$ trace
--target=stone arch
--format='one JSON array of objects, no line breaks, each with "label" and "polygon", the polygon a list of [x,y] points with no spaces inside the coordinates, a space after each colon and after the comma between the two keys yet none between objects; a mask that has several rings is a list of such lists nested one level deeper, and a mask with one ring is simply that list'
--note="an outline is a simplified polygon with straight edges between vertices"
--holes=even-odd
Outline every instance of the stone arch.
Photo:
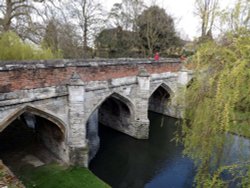
[{"label": "stone arch", "polygon": [[[34,156],[36,160],[44,163],[57,162],[63,162],[68,163],[69,160],[68,155],[68,147],[66,143],[66,137],[65,130],[66,126],[62,120],[49,113],[45,111],[30,105],[26,105],[18,108],[12,113],[7,116],[1,124],[0,127],[1,150],[3,161],[8,161],[9,159],[5,157],[8,156],[9,148],[12,147],[13,151],[17,152],[18,160],[22,166],[23,165],[22,160],[25,160],[25,156]],[[24,152],[18,152],[21,148]],[[9,144],[8,140],[12,140]]]},{"label": "stone arch", "polygon": [[148,101],[149,105],[148,106],[149,111],[151,111],[166,115],[170,115],[171,113],[171,104],[172,100],[170,100],[174,97],[174,93],[172,90],[168,85],[164,83],[160,83],[154,88],[150,94]]},{"label": "stone arch", "polygon": [[102,105],[104,101],[110,97],[113,97],[119,100],[125,104],[126,104],[130,111],[132,116],[133,116],[134,119],[135,110],[135,106],[131,100],[127,97],[126,97],[123,95],[116,92],[113,92],[109,94],[101,99],[94,107],[88,115],[86,119],[86,121],[90,118],[93,113]]},{"label": "stone arch", "polygon": [[[86,136],[88,140],[89,150],[89,162],[91,161],[98,151],[99,149],[100,144],[99,129],[99,122],[100,122],[106,126],[107,126],[124,133],[128,133],[127,131],[130,127],[131,124],[134,119],[134,106],[132,102],[126,97],[118,93],[114,92],[104,98],[95,106],[86,120],[86,132],[87,132]],[[108,115],[108,118],[104,118],[107,117]]]},{"label": "stone arch", "polygon": [[175,97],[174,96],[174,92],[173,91],[166,83],[163,82],[159,84],[155,87],[153,88],[155,89],[151,90],[151,92],[149,96],[150,98],[154,92],[160,87],[162,87],[165,91],[169,93],[171,98]]},{"label": "stone arch", "polygon": [[0,124],[0,132],[2,132],[8,125],[25,112],[28,112],[48,120],[57,125],[61,132],[65,135],[65,127],[66,127],[63,121],[60,119],[38,108],[28,105],[25,106],[18,109],[14,112],[10,114],[10,115],[6,117],[2,124]]}]

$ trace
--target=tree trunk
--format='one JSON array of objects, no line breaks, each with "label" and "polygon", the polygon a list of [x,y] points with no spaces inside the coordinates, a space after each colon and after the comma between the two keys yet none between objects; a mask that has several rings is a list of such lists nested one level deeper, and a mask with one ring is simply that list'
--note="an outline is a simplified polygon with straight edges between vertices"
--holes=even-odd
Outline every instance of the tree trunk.
[{"label": "tree trunk", "polygon": [[87,42],[88,26],[88,20],[87,15],[86,11],[87,13],[86,7],[87,9],[87,0],[84,0],[83,2],[82,9],[83,21],[84,22],[83,25],[83,54],[85,59],[87,56]]},{"label": "tree trunk", "polygon": [[87,45],[87,37],[88,31],[87,22],[88,22],[87,18],[85,18],[84,23],[83,39],[83,47],[86,53],[86,51],[88,46]]},{"label": "tree trunk", "polygon": [[11,22],[12,7],[12,3],[11,0],[6,0],[6,13],[4,17],[3,23],[3,27],[5,32],[10,30]]}]

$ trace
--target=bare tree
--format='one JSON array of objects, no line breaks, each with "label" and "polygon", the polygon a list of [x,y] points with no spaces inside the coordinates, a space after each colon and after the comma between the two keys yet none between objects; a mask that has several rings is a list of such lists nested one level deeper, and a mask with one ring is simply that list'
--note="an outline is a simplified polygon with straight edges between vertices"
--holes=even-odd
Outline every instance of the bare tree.
[{"label": "bare tree", "polygon": [[222,11],[219,18],[219,26],[218,28],[220,32],[219,38],[221,43],[225,45],[232,43],[231,39],[233,38],[228,37],[228,33],[235,35],[233,36],[244,35],[249,35],[250,27],[250,0],[237,0],[234,7],[229,9],[228,8]]},{"label": "bare tree", "polygon": [[201,37],[212,37],[212,32],[216,16],[219,6],[218,0],[196,0],[195,4],[196,8],[195,14],[199,16],[201,20]]},{"label": "bare tree", "polygon": [[[30,1],[28,0],[0,0],[0,31],[4,32],[9,31],[11,30],[16,32],[21,38],[25,39],[29,39],[34,42],[36,41],[34,35],[39,35],[39,29],[41,25],[37,23],[34,22],[32,18],[32,14],[40,15],[34,4],[36,2],[42,2],[43,0]],[[30,35],[31,31],[33,34],[33,36]]]},{"label": "bare tree", "polygon": [[102,7],[100,3],[96,1],[92,0],[76,0],[67,4],[67,7],[70,15],[72,19],[73,23],[76,23],[76,25],[82,35],[82,39],[83,49],[86,53],[91,43],[91,42],[100,30],[103,26],[104,20],[104,12]]},{"label": "bare tree", "polygon": [[[2,15],[2,18],[0,18],[0,24],[3,28],[3,31],[9,31],[11,28],[14,20],[18,20],[23,18],[24,16],[27,20],[31,20],[31,15],[29,14],[35,10],[36,10],[31,1],[25,0],[0,0],[0,11]],[[42,2],[42,0],[37,0],[37,2]]]},{"label": "bare tree", "polygon": [[109,18],[112,23],[113,21],[113,27],[121,27],[125,30],[129,30],[136,31],[137,29],[137,21],[138,17],[146,7],[144,4],[145,3],[141,0],[122,0],[122,2],[120,3],[115,3],[112,8],[109,14]]},{"label": "bare tree", "polygon": [[123,4],[121,3],[115,3],[112,8],[109,14],[109,17],[108,18],[111,23],[111,26],[114,27],[123,27],[121,28],[126,29],[128,28],[125,14]]}]

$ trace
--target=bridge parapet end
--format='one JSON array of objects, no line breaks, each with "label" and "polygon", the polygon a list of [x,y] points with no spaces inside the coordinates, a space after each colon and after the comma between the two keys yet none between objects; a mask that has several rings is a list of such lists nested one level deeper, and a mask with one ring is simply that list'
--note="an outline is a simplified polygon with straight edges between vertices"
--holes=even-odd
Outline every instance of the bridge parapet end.
[{"label": "bridge parapet end", "polygon": [[181,85],[187,85],[190,80],[192,77],[192,71],[189,70],[184,67],[183,67],[179,70],[178,75],[178,83]]}]

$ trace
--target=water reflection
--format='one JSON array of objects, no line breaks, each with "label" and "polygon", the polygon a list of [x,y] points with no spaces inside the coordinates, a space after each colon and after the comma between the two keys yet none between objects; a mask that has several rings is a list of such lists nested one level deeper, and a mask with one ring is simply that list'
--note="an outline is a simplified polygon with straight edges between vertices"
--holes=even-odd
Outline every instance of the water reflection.
[{"label": "water reflection", "polygon": [[154,113],[150,113],[150,136],[149,140],[139,140],[135,139],[106,127],[100,125],[100,131],[101,143],[100,150],[91,163],[90,168],[95,174],[113,187],[122,188],[136,188],[145,187],[150,188],[152,187],[163,188],[170,187],[177,188],[186,187],[184,188],[192,187],[193,178],[195,173],[193,164],[191,160],[182,156],[183,146],[176,146],[175,142],[170,142],[177,127],[175,118],[164,117],[162,124],[162,116]]},{"label": "water reflection", "polygon": [[246,138],[242,137],[232,134],[227,134],[226,137],[226,143],[225,143],[223,159],[222,160],[221,165],[231,165],[236,163],[249,162],[250,156],[250,140]]}]

